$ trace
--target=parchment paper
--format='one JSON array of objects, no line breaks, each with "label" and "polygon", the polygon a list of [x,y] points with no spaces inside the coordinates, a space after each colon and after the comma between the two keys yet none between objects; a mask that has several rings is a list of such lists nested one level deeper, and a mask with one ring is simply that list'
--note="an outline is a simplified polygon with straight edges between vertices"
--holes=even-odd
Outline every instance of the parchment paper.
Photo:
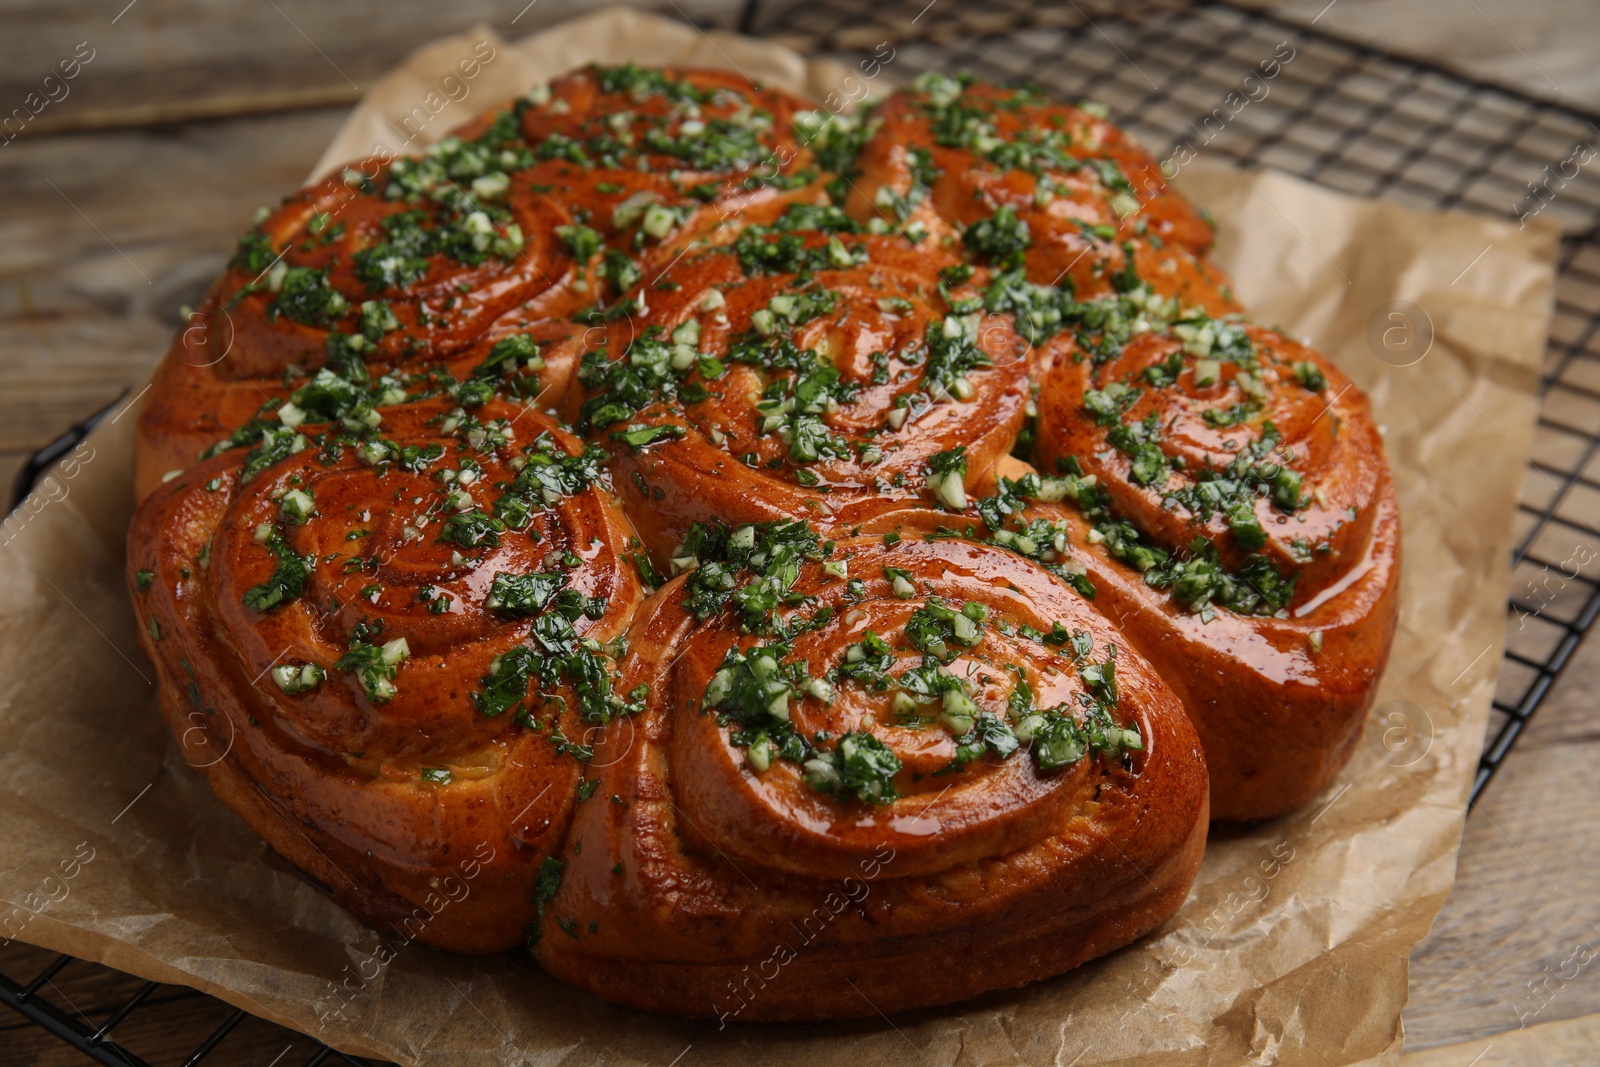
[{"label": "parchment paper", "polygon": [[[370,930],[303,879],[218,802],[177,752],[158,716],[121,577],[124,532],[130,515],[133,417],[127,410],[97,431],[0,531],[0,899],[0,933],[164,981],[185,983],[354,1052],[402,1061],[474,1064],[921,1064],[1346,1063],[1397,1050],[1408,958],[1451,887],[1464,806],[1501,654],[1511,525],[1535,408],[1535,372],[1551,312],[1555,230],[1351,200],[1278,175],[1186,166],[1180,183],[1221,222],[1219,255],[1257,316],[1310,339],[1370,391],[1397,479],[1405,530],[1401,632],[1368,732],[1349,769],[1306,811],[1256,827],[1215,831],[1198,884],[1181,912],[1160,935],[1058,979],[946,1009],[857,1024],[772,1027],[686,1023],[613,1008],[550,981],[523,956],[455,958]],[[820,97],[842,74],[779,49],[624,10],[590,16],[513,47],[483,29],[428,48],[371,91],[325,159],[327,166],[400,140],[385,118],[412,115],[431,90],[460,93],[443,78],[485,41],[495,53],[468,82],[471,91],[422,126],[421,140],[529,85],[589,59],[730,66]],[[1411,301],[1397,321],[1386,302]]]}]

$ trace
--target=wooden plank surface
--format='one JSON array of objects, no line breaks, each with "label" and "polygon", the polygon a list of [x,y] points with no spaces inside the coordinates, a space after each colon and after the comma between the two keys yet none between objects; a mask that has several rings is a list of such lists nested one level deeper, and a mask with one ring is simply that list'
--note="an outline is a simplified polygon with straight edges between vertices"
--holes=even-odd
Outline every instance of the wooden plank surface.
[{"label": "wooden plank surface", "polygon": [[1596,1061],[1596,1049],[1600,1049],[1600,1016],[1590,1015],[1556,1022],[1532,1024],[1528,1028],[1496,1034],[1492,1038],[1480,1039],[1405,1055],[1401,1060],[1401,1067],[1591,1067]]},{"label": "wooden plank surface", "polygon": [[248,227],[256,205],[272,204],[299,183],[343,118],[343,109],[325,109],[283,115],[162,128],[33,138],[0,150],[0,186],[8,193],[0,210],[0,451],[36,448],[75,421],[103,406],[146,374],[179,324],[179,307],[196,301],[225,263],[236,236]]},{"label": "wooden plank surface", "polygon": [[[23,138],[0,151],[0,279],[0,484],[7,492],[26,455],[139,382],[158,359],[180,321],[178,307],[196,301],[226,260],[234,238],[248,226],[256,205],[273,203],[302,180],[346,113],[339,107],[185,125]],[[152,1064],[178,1063],[233,1012],[229,1006],[191,990],[163,986],[116,1031],[117,1040]],[[53,1004],[96,1026],[144,984],[141,980],[80,962],[67,968],[44,993]],[[262,1067],[304,1063],[316,1045],[311,1039],[262,1020],[247,1019],[206,1063]],[[44,1030],[8,1013],[0,1018],[0,1062],[65,1067],[88,1062]],[[55,955],[14,942],[0,950],[0,970],[16,980],[31,980]]]},{"label": "wooden plank surface", "polygon": [[[418,43],[483,17],[513,35],[561,13],[560,0],[543,0],[525,20],[509,24],[521,4],[391,2],[383,18],[352,13],[351,6],[286,0],[246,8],[216,0],[139,0],[112,24],[124,4],[25,0],[0,9],[0,115],[82,39],[99,49],[63,101],[46,106],[32,132],[0,147],[0,478],[6,486],[23,456],[144,377],[177,325],[179,306],[194,301],[222,264],[257,205],[271,203],[300,181],[342,118],[351,79],[360,87]],[[1409,1048],[1435,1048],[1417,1062],[1444,1064],[1456,1043],[1519,1031],[1503,1047],[1524,1047],[1529,1030],[1600,1012],[1600,898],[1594,875],[1600,848],[1600,730],[1591,711],[1600,674],[1600,641],[1583,649],[1467,825],[1456,890],[1413,960],[1412,997],[1405,1016]],[[118,1034],[153,1063],[175,1062],[229,1014],[217,1001],[165,987]],[[80,963],[58,979],[59,1005],[97,1021],[143,983]],[[253,1020],[232,1035],[212,1062],[268,1065],[289,1048],[284,1064],[301,1061],[307,1039]],[[22,1021],[0,1016],[5,1062],[74,1065],[82,1060]],[[16,944],[0,950],[0,971],[29,978],[49,957]],[[226,113],[232,117],[151,127],[111,128],[149,120]],[[1481,1039],[1459,1058],[1463,1067],[1484,1047]]]},{"label": "wooden plank surface", "polygon": [[[510,40],[572,15],[605,6],[604,0],[385,0],[381,5],[317,0],[272,0],[245,4],[230,0],[12,0],[0,7],[0,141],[10,133],[35,134],[307,108],[353,103],[370,83],[421,44],[482,22]],[[668,14],[682,12],[699,20],[730,20],[738,0],[658,0],[649,6]],[[9,132],[2,120],[15,116]]]},{"label": "wooden plank surface", "polygon": [[1595,882],[1600,851],[1600,723],[1595,716],[1596,690],[1600,683],[1600,640],[1585,643],[1467,822],[1456,885],[1428,940],[1414,952],[1410,1001],[1405,1013],[1407,1048],[1431,1047],[1600,1012],[1600,893]]}]

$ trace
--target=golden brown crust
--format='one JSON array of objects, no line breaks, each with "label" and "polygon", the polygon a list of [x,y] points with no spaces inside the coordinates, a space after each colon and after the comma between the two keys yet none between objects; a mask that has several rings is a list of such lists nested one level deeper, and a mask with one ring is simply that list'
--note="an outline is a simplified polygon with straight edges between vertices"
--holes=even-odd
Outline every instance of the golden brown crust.
[{"label": "golden brown crust", "polygon": [[[275,409],[297,384],[328,363],[330,335],[359,338],[359,355],[373,377],[398,368],[415,370],[468,356],[506,334],[574,332],[569,318],[578,310],[617,296],[617,275],[603,270],[605,249],[624,251],[636,271],[655,273],[681,250],[682,242],[742,210],[777,197],[774,188],[745,189],[746,176],[786,174],[810,166],[811,156],[789,131],[800,101],[717,71],[667,71],[669,77],[717,97],[705,104],[702,123],[714,124],[743,109],[771,115],[770,126],[752,133],[730,165],[686,171],[662,153],[596,152],[590,138],[623,134],[610,121],[631,114],[641,139],[669,104],[665,96],[601,90],[598,70],[587,67],[554,82],[543,105],[522,109],[520,122],[493,122],[494,111],[456,131],[444,146],[482,142],[456,157],[435,148],[424,160],[372,158],[351,163],[293,195],[258,222],[170,348],[140,422],[136,492],[142,500],[168,471],[183,469],[265,407]],[[560,405],[581,346],[539,371],[538,401],[544,406]],[[479,240],[465,260],[440,249],[460,247],[463,227]],[[376,300],[393,317],[374,327],[362,307]],[[666,227],[646,229],[649,206],[659,206]],[[601,241],[589,249],[575,227],[592,228]],[[417,232],[445,236],[418,248]],[[485,216],[481,224],[456,225],[476,212]],[[681,118],[659,128],[669,134],[682,130]],[[502,167],[505,151],[519,158]]]},{"label": "golden brown crust", "polygon": [[1245,320],[1209,250],[1212,226],[1167,184],[1151,158],[1095,112],[1012,90],[929,77],[855,121],[723,72],[584,67],[464,126],[421,158],[363,160],[299,192],[259,221],[166,356],[141,419],[128,575],[167,720],[185,757],[262,837],[358,914],[409,939],[463,952],[499,951],[525,940],[551,974],[623,1005],[731,1021],[843,1018],[935,1005],[1048,977],[1145,936],[1177,911],[1198,870],[1210,818],[1263,818],[1308,802],[1346,761],[1388,654],[1397,608],[1398,518],[1378,435],[1360,392],[1315,352]]},{"label": "golden brown crust", "polygon": [[[523,111],[520,129],[529,143],[551,146],[528,175],[532,184],[547,186],[566,208],[608,236],[634,235],[641,220],[624,206],[645,199],[685,215],[681,229],[701,229],[775,197],[779,189],[770,181],[781,175],[803,173],[815,165],[814,155],[793,129],[796,115],[810,106],[791,94],[761,87],[730,71],[665,69],[666,78],[699,94],[690,114],[681,113],[679,94],[652,89],[653,72],[620,67],[606,72],[590,66],[557,79],[549,85],[550,103]],[[735,135],[719,142],[719,133]]]},{"label": "golden brown crust", "polygon": [[[978,84],[968,87],[952,109],[939,114],[928,106],[946,98],[955,85],[893,95],[881,108],[881,124],[856,161],[863,174],[852,183],[846,207],[857,219],[882,218],[926,230],[925,247],[958,247],[965,231],[1002,209],[1012,212],[1028,229],[1032,241],[1021,260],[1029,279],[1040,284],[1069,286],[1080,300],[1114,293],[1116,277],[1127,269],[1130,251],[1138,274],[1156,293],[1219,314],[1241,310],[1229,291],[1227,276],[1204,256],[1213,241],[1213,228],[1167,181],[1154,158],[1103,117],[1023,91]],[[918,180],[912,153],[924,152],[935,177],[930,186]],[[913,204],[902,221],[899,204]],[[985,156],[984,145],[1000,150]]]},{"label": "golden brown crust", "polygon": [[[276,413],[310,377],[298,376],[287,386],[284,377],[219,379],[212,353],[225,363],[232,341],[227,331],[228,313],[209,301],[206,309],[179,337],[155,373],[149,398],[142,410],[136,458],[135,492],[143,500],[169,472],[185,470],[254,419],[276,420]],[[533,317],[518,308],[487,327],[483,334],[436,360],[390,364],[369,360],[369,376],[392,373],[398,378],[432,369],[456,379],[469,380],[500,340],[518,335],[532,338],[541,350],[541,368],[527,377],[526,396],[540,407],[553,406],[564,397],[577,363],[583,327],[563,320]],[[401,388],[407,396],[428,390],[427,382]],[[222,322],[220,341],[207,323]]]},{"label": "golden brown crust", "polygon": [[[1243,323],[1237,329],[1250,353],[1242,363],[1219,358],[1209,380],[1187,362],[1171,384],[1152,386],[1148,374],[1186,351],[1181,336],[1146,333],[1130,340],[1115,359],[1098,363],[1070,346],[1060,346],[1040,382],[1038,462],[1047,471],[1069,456],[1113,494],[1117,510],[1156,543],[1171,548],[1203,535],[1216,545],[1226,566],[1238,567],[1251,552],[1264,551],[1274,563],[1299,573],[1293,605],[1305,605],[1345,573],[1373,539],[1377,499],[1388,474],[1379,437],[1364,398],[1350,379],[1315,352],[1268,328]],[[1264,544],[1246,543],[1223,506],[1202,514],[1170,500],[1242,458],[1259,467],[1269,464],[1297,475],[1296,487],[1267,486],[1248,501]],[[1138,456],[1109,443],[1111,427],[1145,422],[1153,416],[1159,426],[1161,451],[1174,462],[1171,470],[1147,478],[1134,470]],[[1119,402],[1118,416],[1086,407],[1087,393],[1125,386],[1137,395]],[[1299,379],[1313,370],[1321,381],[1315,389]]]},{"label": "golden brown crust", "polygon": [[[470,428],[445,429],[451,406],[432,401],[395,409],[391,432],[412,446],[441,450],[411,470],[398,458],[369,463],[350,449],[329,465],[311,447],[245,479],[238,453],[218,456],[162,486],[142,506],[130,531],[130,575],[143,619],[145,649],[163,674],[163,709],[186,754],[275,847],[315,875],[343,903],[398,930],[419,908],[431,914],[406,936],[458,951],[491,952],[520,942],[540,859],[556,850],[565,832],[580,767],[552,746],[556,732],[579,742],[587,728],[566,688],[567,708],[538,730],[523,728],[511,707],[486,715],[469,695],[484,690],[499,658],[529,638],[531,619],[484,607],[497,575],[544,572],[552,585],[604,603],[603,615],[576,617],[579,634],[604,643],[624,631],[642,594],[632,568],[616,550],[632,535],[627,521],[600,485],[532,509],[524,525],[468,548],[448,529],[451,516],[482,514],[498,485],[515,481],[507,461],[526,455],[581,455],[582,445],[541,415],[490,403],[476,419],[516,429],[521,440],[476,448]],[[382,650],[398,637],[408,653],[383,677],[337,667],[343,657]],[[270,588],[286,554],[309,562],[297,593],[264,607],[254,591]],[[473,894],[471,907],[441,908],[442,879],[452,875]],[[284,517],[289,493],[309,494],[307,521]],[[471,483],[437,478],[443,471],[476,471]],[[276,670],[315,668],[281,681]],[[558,558],[570,551],[582,556],[574,567]]]},{"label": "golden brown crust", "polygon": [[[573,392],[570,413],[579,426],[611,439],[622,498],[633,507],[640,535],[662,566],[696,521],[755,522],[801,517],[823,530],[842,531],[889,507],[925,498],[928,459],[941,451],[965,448],[968,481],[977,488],[993,484],[992,466],[1007,452],[1024,420],[1029,389],[1022,342],[1006,316],[952,314],[950,301],[975,298],[973,285],[941,292],[940,268],[956,265],[954,257],[917,251],[899,237],[805,233],[759,238],[757,247],[771,249],[794,240],[797,255],[779,258],[783,268],[748,275],[740,260],[750,254],[724,245],[689,254],[670,269],[671,291],[650,293],[648,309],[613,327],[607,349],[635,363],[653,337],[663,359],[671,358],[674,331],[691,330],[697,360],[711,359],[681,376],[674,396],[627,413],[609,403],[621,390],[610,381]],[[616,440],[618,433],[645,427],[681,434],[639,448]]]},{"label": "golden brown crust", "polygon": [[[871,733],[902,757],[898,799],[864,810],[845,810],[805,785],[798,767],[784,761],[758,773],[730,739],[735,729],[698,701],[729,648],[755,645],[732,626],[699,626],[680,603],[686,592],[681,578],[660,591],[640,615],[629,638],[638,650],[627,684],[648,683],[651,694],[643,714],[611,725],[595,747],[604,804],[581,805],[570,836],[561,888],[546,908],[536,955],[546,970],[605,999],[677,1014],[754,1020],[869,1016],[1019,985],[1085,961],[1151,931],[1176,909],[1198,869],[1207,820],[1205,767],[1191,726],[1155,671],[1123,645],[1114,659],[1121,700],[1146,747],[1121,759],[1089,756],[1062,770],[1043,770],[1024,754],[985,756],[952,773],[953,737],[897,723],[884,696],[844,682],[831,703],[796,697],[788,713],[798,732]],[[832,621],[795,639],[795,653],[817,673],[845,661],[849,645],[870,629],[896,648],[901,667],[918,661],[903,635],[909,615],[930,602],[985,604],[988,627],[981,642],[947,664],[953,674],[972,678],[980,705],[1003,708],[1021,673],[1041,708],[1083,695],[1082,660],[1001,626],[1066,627],[1084,636],[1099,660],[1120,642],[1111,626],[1041,570],[1000,550],[959,542],[907,541],[892,547],[866,538],[840,542],[833,558],[863,576],[865,591],[852,597],[844,580],[811,563],[794,586],[811,611],[833,608]],[[902,599],[883,569],[909,572],[917,593]]]},{"label": "golden brown crust", "polygon": [[[1237,326],[1237,360],[1186,361],[1182,337],[1145,334],[1129,341],[1116,358],[1099,362],[1062,347],[1040,381],[1038,463],[1046,471],[1070,462],[1096,482],[1113,515],[1137,528],[1145,543],[1195,567],[1209,567],[1197,545],[1235,582],[1249,605],[1242,610],[1208,610],[1183,601],[1193,584],[1184,573],[1160,590],[1132,580],[1127,565],[1112,566],[1106,546],[1089,546],[1108,591],[1104,609],[1125,617],[1130,640],[1160,663],[1192,713],[1213,765],[1213,816],[1222,819],[1259,819],[1308,803],[1348,760],[1383,671],[1398,615],[1399,524],[1393,486],[1366,399],[1346,376],[1313,351],[1263,326]],[[1113,435],[1128,427],[1152,427],[1170,467],[1153,472],[1141,466],[1143,445]],[[1184,367],[1168,384],[1154,385],[1150,374],[1176,355]],[[1137,395],[1110,401],[1122,414],[1089,408],[1121,384]]]},{"label": "golden brown crust", "polygon": [[[1185,706],[1207,753],[1213,819],[1228,821],[1258,820],[1291,811],[1314,799],[1349,760],[1386,665],[1398,614],[1399,523],[1392,484],[1386,476],[1375,501],[1372,534],[1332,593],[1282,615],[1248,616],[1221,610],[1208,619],[1147,584],[1140,572],[1088,538],[1092,527],[1077,509],[1057,503],[1031,502],[1001,529],[1013,532],[1036,520],[1060,525],[1070,549],[1050,562],[1080,575],[1092,589],[1094,610],[1113,621],[1131,645],[1152,662]],[[862,534],[990,539],[995,536],[975,507],[962,514],[919,509],[885,513],[862,525]],[[1000,475],[1016,480],[1036,471],[1014,459],[1002,465]]]}]

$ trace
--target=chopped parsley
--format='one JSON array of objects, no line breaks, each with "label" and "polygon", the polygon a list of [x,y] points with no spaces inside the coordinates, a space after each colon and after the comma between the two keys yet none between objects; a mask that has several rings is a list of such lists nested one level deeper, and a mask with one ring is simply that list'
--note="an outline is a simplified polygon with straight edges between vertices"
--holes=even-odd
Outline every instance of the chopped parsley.
[{"label": "chopped parsley", "polygon": [[1164,485],[1169,477],[1169,460],[1158,444],[1161,438],[1158,414],[1152,412],[1143,420],[1131,423],[1117,422],[1107,434],[1108,443],[1130,459],[1130,481],[1139,486]]},{"label": "chopped parsley", "polygon": [[246,607],[264,614],[286,602],[299,598],[316,562],[315,555],[300,555],[295,553],[282,532],[273,527],[264,544],[276,559],[276,566],[271,576],[264,582],[253,587],[244,594],[243,602]]},{"label": "chopped parsley", "polygon": [[1028,223],[1019,218],[1011,205],[1005,205],[998,208],[993,215],[974,224],[965,231],[962,238],[964,245],[976,256],[995,265],[1002,270],[1014,270],[1022,265],[1024,254],[1032,244]]},{"label": "chopped parsley", "polygon": [[752,225],[745,228],[731,246],[746,274],[751,277],[774,274],[808,274],[822,270],[849,268],[867,262],[867,249],[859,244],[847,245],[836,236],[830,236],[820,243],[810,241],[800,233],[780,231],[773,227]]},{"label": "chopped parsley", "polygon": [[521,574],[500,572],[495,575],[484,607],[509,616],[537,614],[548,606],[559,592],[565,588],[570,579],[568,573],[558,571]]},{"label": "chopped parsley", "polygon": [[410,655],[409,645],[403,636],[379,645],[369,640],[370,632],[365,626],[358,626],[347,651],[335,664],[336,669],[355,675],[369,700],[375,703],[386,703],[392,700],[398,691],[394,681],[399,667]]},{"label": "chopped parsley", "polygon": [[[518,706],[526,696],[530,682],[538,682],[541,700],[562,700],[550,692],[560,684],[570,685],[583,721],[603,724],[617,715],[633,714],[641,709],[642,691],[630,692],[625,699],[614,691],[612,679],[614,671],[610,657],[591,641],[581,638],[576,626],[578,618],[600,619],[605,614],[605,598],[589,597],[564,588],[547,601],[544,612],[535,618],[526,641],[492,660],[489,673],[480,679],[483,688],[471,695],[475,706],[486,716],[496,716]],[[551,736],[559,750],[585,758],[587,750]],[[525,712],[518,721],[531,723]]]},{"label": "chopped parsley", "polygon": [[1271,615],[1286,608],[1292,598],[1297,575],[1284,576],[1273,562],[1263,555],[1250,555],[1232,575],[1223,568],[1215,545],[1204,537],[1197,537],[1190,543],[1187,557],[1171,556],[1163,565],[1146,573],[1146,583],[1158,588],[1170,588],[1174,598],[1185,608],[1209,619],[1213,603],[1243,615]]},{"label": "chopped parsley", "polygon": [[660,442],[682,438],[688,432],[684,426],[668,423],[649,425],[631,425],[624,429],[610,433],[610,438],[628,445],[636,451]]},{"label": "chopped parsley", "polygon": [[301,267],[289,267],[278,282],[276,299],[268,306],[267,314],[270,322],[280,315],[302,325],[327,326],[344,314],[348,307],[345,297],[328,284],[328,271]]},{"label": "chopped parsley", "polygon": [[804,765],[806,782],[816,790],[845,798],[854,798],[876,805],[888,804],[899,796],[893,780],[903,767],[902,761],[873,734],[864,731],[843,734],[832,751],[817,751]]},{"label": "chopped parsley", "polygon": [[961,648],[971,648],[982,642],[984,634],[983,623],[989,613],[983,604],[970,601],[957,610],[937,601],[931,600],[913,612],[905,624],[904,634],[912,646],[942,662],[948,662],[957,656]]},{"label": "chopped parsley", "polygon": [[478,508],[450,515],[441,525],[437,542],[451,542],[464,549],[498,546],[501,534],[506,528],[506,523]]},{"label": "chopped parsley", "polygon": [[536,877],[533,899],[536,907],[536,922],[528,928],[528,943],[530,947],[537,943],[542,933],[541,924],[547,908],[559,891],[563,878],[565,864],[552,856],[546,856],[542,861]]},{"label": "chopped parsley", "polygon": [[1322,370],[1313,362],[1309,360],[1295,361],[1290,365],[1291,370],[1299,384],[1308,390],[1314,392],[1321,392],[1327,388],[1326,378]]},{"label": "chopped parsley", "polygon": [[797,602],[791,591],[805,560],[822,558],[826,552],[811,527],[803,521],[768,522],[732,528],[714,521],[694,524],[673,561],[675,570],[693,570],[685,585],[688,595],[683,606],[702,622],[730,607],[737,611],[741,626],[749,632],[776,633],[783,624],[775,616],[777,607]]}]

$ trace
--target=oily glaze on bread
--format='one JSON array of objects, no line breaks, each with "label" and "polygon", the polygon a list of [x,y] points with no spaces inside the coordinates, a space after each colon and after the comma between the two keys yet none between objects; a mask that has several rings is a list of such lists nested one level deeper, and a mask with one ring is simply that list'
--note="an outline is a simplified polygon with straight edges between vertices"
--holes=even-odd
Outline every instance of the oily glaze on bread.
[{"label": "oily glaze on bread", "polygon": [[845,1018],[941,1004],[1055,975],[1160,928],[1193,884],[1211,817],[1264,818],[1308,801],[1346,761],[1388,653],[1397,589],[1397,515],[1379,441],[1361,394],[1319,356],[1245,319],[1209,253],[1210,227],[1126,136],[1092,110],[934,75],[853,120],[725,73],[589,67],[473,122],[419,158],[356,162],[264,214],[160,368],[142,419],[128,575],[168,721],[186,758],[254,829],[353,911],[403,937],[466,953],[527,944],[546,971],[606,999],[649,1010],[733,1020]]},{"label": "oily glaze on bread", "polygon": [[[569,628],[573,640],[607,642],[620,635],[642,595],[634,570],[621,553],[632,531],[580,442],[535,411],[490,401],[466,425],[440,421],[455,405],[424,401],[391,410],[387,429],[418,452],[373,465],[351,448],[331,463],[308,447],[251,476],[239,451],[219,455],[161,486],[141,507],[129,556],[149,624],[144,637],[162,677],[162,708],[189,761],[282,853],[308,871],[345,905],[404,935],[463,952],[492,952],[519,944],[536,913],[533,898],[540,861],[560,850],[582,767],[548,740],[558,735],[581,744],[588,729],[570,682],[551,687],[566,702],[534,730],[495,701],[491,666],[512,650]],[[567,493],[530,509],[526,523],[494,531],[478,506],[457,507],[518,476],[506,463],[514,455],[551,460],[521,468],[560,471]],[[548,603],[543,618],[569,627],[541,627],[528,610],[486,607],[509,576],[529,573],[567,553],[538,592]],[[433,508],[440,474],[448,471],[449,509]],[[440,907],[464,888],[471,906]]]},{"label": "oily glaze on bread", "polygon": [[[1096,505],[1139,531],[1139,545],[1116,534],[1090,546],[1091,553],[1142,574],[1139,584],[1110,578],[1107,603],[1136,647],[1169,666],[1164,676],[1189,707],[1213,768],[1213,818],[1243,820],[1277,815],[1311,801],[1348,759],[1386,663],[1398,611],[1399,526],[1393,486],[1366,399],[1349,379],[1319,355],[1270,329],[1244,323],[1229,339],[1236,357],[1189,362],[1168,382],[1168,361],[1185,343],[1180,336],[1146,333],[1126,344],[1118,357],[1100,362],[1062,350],[1041,378],[1037,462],[1042,470],[1075,468],[1098,485]],[[1113,416],[1095,399],[1131,380],[1141,395],[1109,402],[1122,412]],[[1145,464],[1156,447],[1165,465]]]},{"label": "oily glaze on bread", "polygon": [[[974,682],[974,698],[985,706],[1004,706],[1026,692],[1033,708],[1096,702],[1106,692],[1084,681],[1112,662],[1118,707],[1126,707],[1143,748],[1076,761],[1069,769],[1045,769],[1037,758],[977,756],[958,774],[947,770],[961,755],[950,731],[884,719],[883,696],[859,678],[836,680],[830,702],[797,690],[786,720],[795,734],[879,739],[903,761],[904,791],[882,804],[845,806],[809,785],[802,765],[777,760],[761,775],[750,774],[746,746],[730,740],[753,726],[739,708],[706,715],[700,697],[724,670],[739,671],[766,646],[728,616],[702,624],[683,604],[695,595],[693,574],[675,579],[639,613],[629,639],[636,649],[624,685],[649,684],[648,705],[624,730],[610,731],[596,750],[601,804],[579,805],[561,887],[545,909],[535,956],[554,975],[601,996],[658,1010],[732,1020],[872,1016],[1023,984],[1090,960],[1157,927],[1181,901],[1198,868],[1205,838],[1207,790],[1199,744],[1177,701],[1146,662],[1129,653],[1110,624],[1042,569],[999,549],[962,541],[840,540],[828,561],[863,577],[860,591],[811,561],[790,589],[804,600],[803,615],[828,621],[793,638],[794,658],[812,664],[846,662],[868,632],[883,638],[899,670],[925,661],[911,638],[928,603],[983,605],[982,641],[952,653],[946,669]],[[1078,636],[1065,646],[1042,637],[1058,625]],[[910,574],[910,598],[885,574]]]},{"label": "oily glaze on bread", "polygon": [[[691,71],[670,80],[688,89],[654,91],[658,73],[618,67],[612,71],[574,72],[507,108],[492,111],[447,138],[420,160],[375,157],[353,162],[264,213],[170,349],[140,421],[137,490],[142,499],[162,477],[288,398],[287,384],[325,366],[361,366],[373,377],[400,365],[415,368],[476,355],[506,335],[531,334],[541,343],[574,331],[573,313],[616,296],[648,262],[670,262],[684,240],[736,213],[776,197],[785,180],[747,187],[746,178],[770,171],[773,179],[804,172],[813,156],[792,132],[793,116],[805,103],[718,71]],[[725,152],[701,149],[702,138],[683,135],[666,143],[667,151],[648,151],[649,134],[683,126],[672,107],[691,92],[703,127],[737,129],[740,135]],[[578,349],[543,350],[537,399],[548,407],[563,397]],[[734,125],[732,118],[757,113],[768,116],[764,125]],[[621,261],[599,253],[627,248]],[[418,241],[418,230],[442,236]]]},{"label": "oily glaze on bread", "polygon": [[[1386,482],[1373,505],[1377,513],[1371,538],[1328,594],[1282,613],[1248,616],[1221,610],[1207,618],[1147,584],[1144,573],[1089,537],[1094,527],[1077,508],[1058,502],[1016,499],[1010,512],[976,500],[961,514],[922,508],[886,512],[861,525],[861,533],[928,538],[960,537],[1006,547],[1040,561],[1072,585],[1094,590],[1094,608],[1115,623],[1129,644],[1159,665],[1160,676],[1178,694],[1207,751],[1213,819],[1252,821],[1292,810],[1311,801],[1347,762],[1387,659],[1397,610],[1398,514],[1391,485]],[[1017,460],[1001,463],[999,476],[1015,487],[1038,473]]]},{"label": "oily glaze on bread", "polygon": [[[645,449],[612,438],[619,494],[633,505],[640,536],[664,568],[695,522],[754,522],[803,517],[819,529],[840,532],[888,508],[920,500],[930,457],[963,448],[970,484],[993,484],[992,467],[1008,452],[1024,420],[1030,390],[1025,362],[1015,357],[1024,345],[1007,316],[976,315],[960,321],[957,336],[945,337],[949,300],[978,297],[972,286],[950,291],[938,272],[960,260],[911,248],[903,238],[863,234],[837,209],[800,205],[777,219],[780,226],[796,218],[837,231],[745,235],[733,244],[691,251],[673,269],[674,290],[651,295],[649,308],[618,327],[638,336],[611,346],[671,359],[676,331],[693,332],[697,364],[674,385],[675,392],[619,418],[618,397],[629,383],[595,375],[580,383],[569,404],[575,423],[594,432],[610,427],[686,429]],[[751,260],[788,239],[796,242],[786,255],[773,255],[750,276]],[[827,352],[796,371],[794,352]],[[697,360],[715,361],[708,376]]]}]

